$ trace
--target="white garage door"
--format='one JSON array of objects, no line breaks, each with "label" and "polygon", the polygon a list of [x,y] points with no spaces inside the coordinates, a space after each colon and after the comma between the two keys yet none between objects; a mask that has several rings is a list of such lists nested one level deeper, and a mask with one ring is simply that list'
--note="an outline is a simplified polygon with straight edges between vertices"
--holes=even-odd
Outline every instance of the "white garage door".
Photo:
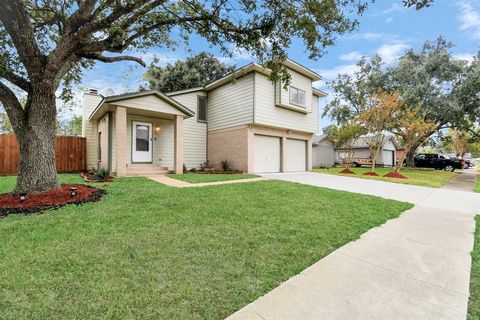
[{"label": "white garage door", "polygon": [[255,146],[254,150],[255,154],[255,172],[259,173],[263,173],[280,172],[280,137],[275,137],[259,135],[255,135],[254,140]]},{"label": "white garage door", "polygon": [[286,141],[286,146],[285,150],[286,154],[286,172],[299,171],[306,171],[306,141],[302,140],[288,139]]},{"label": "white garage door", "polygon": [[384,165],[389,166],[393,166],[394,164],[394,158],[393,160],[394,155],[394,151],[390,150],[383,150],[382,158],[383,162]]}]

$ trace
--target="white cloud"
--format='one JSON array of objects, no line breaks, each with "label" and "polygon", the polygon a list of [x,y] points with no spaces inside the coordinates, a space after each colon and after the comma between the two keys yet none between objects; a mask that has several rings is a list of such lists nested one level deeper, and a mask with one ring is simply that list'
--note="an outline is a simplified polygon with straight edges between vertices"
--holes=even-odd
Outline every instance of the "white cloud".
[{"label": "white cloud", "polygon": [[378,40],[384,38],[386,35],[382,33],[364,32],[366,33],[358,33],[354,35],[353,34],[353,38],[357,38],[369,41]]},{"label": "white cloud", "polygon": [[377,50],[377,54],[381,57],[386,64],[389,64],[397,60],[403,51],[410,47],[407,43],[403,42],[398,42],[396,43],[384,44],[380,46]]},{"label": "white cloud", "polygon": [[397,12],[401,12],[406,10],[406,8],[398,3],[395,3],[390,6],[390,7],[385,10],[381,12],[380,13],[380,14],[385,15]]},{"label": "white cloud", "polygon": [[233,47],[232,52],[233,50],[233,53],[231,57],[218,56],[217,59],[219,59],[221,63],[231,64],[235,64],[239,62],[240,61],[250,60],[254,59],[254,57],[251,53],[244,49],[243,48]]},{"label": "white cloud", "polygon": [[[353,75],[356,70],[357,72],[358,68],[356,64],[346,64],[344,65],[340,65],[335,67],[331,69],[326,69],[314,70],[317,72],[322,76],[322,80],[326,80],[326,81],[335,79],[339,74],[344,74]],[[319,84],[322,85],[321,81]]]},{"label": "white cloud", "polygon": [[459,19],[461,23],[459,29],[462,31],[467,31],[470,36],[475,39],[480,39],[480,15],[479,13],[470,2],[464,1],[460,1],[459,4],[460,12]]},{"label": "white cloud", "polygon": [[387,23],[390,23],[394,20],[393,17],[389,17],[385,19],[386,24]]},{"label": "white cloud", "polygon": [[474,59],[474,54],[466,53],[456,53],[458,54],[454,54],[453,57],[454,60],[463,60],[469,62],[469,63],[473,61]]},{"label": "white cloud", "polygon": [[357,51],[352,51],[354,52],[345,53],[347,54],[342,54],[339,58],[340,60],[349,61],[358,61],[362,56],[362,54],[361,53]]}]

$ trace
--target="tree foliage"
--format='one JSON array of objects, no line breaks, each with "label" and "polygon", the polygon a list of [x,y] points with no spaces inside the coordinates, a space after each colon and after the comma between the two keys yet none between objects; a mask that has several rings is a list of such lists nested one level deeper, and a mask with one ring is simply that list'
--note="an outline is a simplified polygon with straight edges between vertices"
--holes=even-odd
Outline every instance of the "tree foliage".
[{"label": "tree foliage", "polygon": [[453,45],[440,37],[434,42],[426,42],[420,50],[408,50],[394,65],[386,66],[378,55],[370,59],[363,58],[357,63],[358,69],[353,75],[340,75],[334,80],[329,83],[336,95],[326,108],[324,114],[341,123],[345,122],[361,113],[361,107],[369,97],[380,91],[392,94],[398,93],[406,105],[411,107],[421,105],[423,110],[424,122],[436,124],[431,131],[425,133],[413,150],[435,132],[444,128],[456,128],[469,131],[473,122],[480,117],[480,55],[475,56],[471,62],[456,60],[452,57],[451,49]]},{"label": "tree foliage", "polygon": [[368,135],[365,140],[370,151],[371,155],[371,171],[374,172],[375,170],[377,159],[384,142],[386,131],[391,130],[393,125],[393,116],[397,111],[400,106],[398,95],[392,95],[385,92],[379,92],[367,100],[362,107],[362,109],[358,117],[359,122],[366,133]]},{"label": "tree foliage", "polygon": [[172,64],[170,63],[163,67],[158,66],[158,59],[154,59],[143,76],[147,84],[140,89],[146,89],[157,90],[161,92],[170,92],[188,89],[198,87],[202,87],[221,78],[227,74],[235,70],[235,66],[229,66],[219,61],[213,54],[202,52],[195,56],[190,57],[185,60],[179,60]]},{"label": "tree foliage", "polygon": [[70,136],[80,136],[82,132],[82,117],[78,115],[76,115],[71,118],[63,123],[59,123],[58,132],[59,135]]},{"label": "tree foliage", "polygon": [[352,160],[353,154],[353,149],[354,143],[362,134],[364,132],[362,127],[359,123],[354,121],[352,121],[343,123],[341,126],[330,126],[328,130],[327,136],[327,140],[331,143],[333,147],[337,152],[339,157],[342,161],[346,168],[350,168]]},{"label": "tree foliage", "polygon": [[396,98],[396,106],[395,111],[392,115],[392,127],[391,131],[395,134],[399,143],[405,150],[395,166],[395,172],[399,173],[408,154],[411,154],[420,144],[424,140],[424,136],[436,128],[437,124],[426,120],[425,114],[425,110],[421,104],[413,106],[406,105],[400,98]]}]

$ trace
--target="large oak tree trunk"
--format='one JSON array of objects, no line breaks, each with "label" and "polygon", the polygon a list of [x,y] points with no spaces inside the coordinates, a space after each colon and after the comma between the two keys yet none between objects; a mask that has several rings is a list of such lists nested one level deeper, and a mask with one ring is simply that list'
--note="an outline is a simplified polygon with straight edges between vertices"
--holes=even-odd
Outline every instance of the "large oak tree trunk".
[{"label": "large oak tree trunk", "polygon": [[56,169],[55,156],[56,116],[55,94],[54,89],[40,85],[32,90],[25,107],[25,119],[23,119],[24,126],[16,132],[17,140],[20,147],[20,164],[15,192],[22,193],[40,192],[59,187]]}]

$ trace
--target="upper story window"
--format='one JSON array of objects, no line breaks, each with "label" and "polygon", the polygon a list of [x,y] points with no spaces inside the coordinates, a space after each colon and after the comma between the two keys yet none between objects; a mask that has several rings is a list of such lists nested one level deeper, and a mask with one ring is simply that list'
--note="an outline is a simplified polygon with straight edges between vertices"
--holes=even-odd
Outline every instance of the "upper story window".
[{"label": "upper story window", "polygon": [[304,108],[306,108],[306,91],[304,91],[290,85],[289,90],[289,103],[292,105],[298,106]]},{"label": "upper story window", "polygon": [[197,118],[199,122],[206,122],[207,120],[207,98],[204,96],[197,96]]}]

